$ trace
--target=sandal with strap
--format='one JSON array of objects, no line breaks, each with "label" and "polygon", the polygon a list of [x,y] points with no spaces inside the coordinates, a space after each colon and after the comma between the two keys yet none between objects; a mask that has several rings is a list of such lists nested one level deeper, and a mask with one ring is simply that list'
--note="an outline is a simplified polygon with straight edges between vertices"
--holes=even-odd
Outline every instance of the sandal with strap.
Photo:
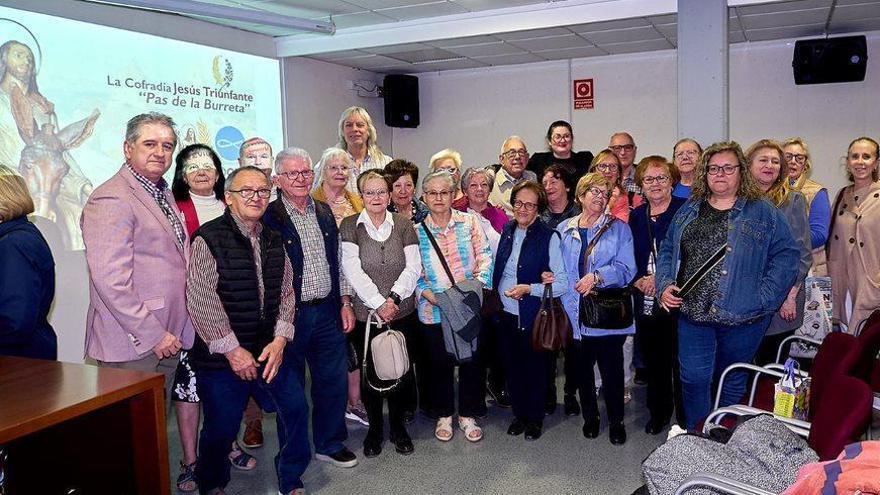
[{"label": "sandal with strap", "polygon": [[186,464],[181,459],[180,464],[180,468],[181,472],[177,479],[176,484],[178,490],[187,493],[197,491],[198,486],[194,470],[196,463]]},{"label": "sandal with strap", "polygon": [[443,442],[447,442],[451,440],[453,436],[452,421],[452,417],[451,416],[447,417],[442,417],[438,419],[435,429],[435,437],[439,440]]},{"label": "sandal with strap", "polygon": [[236,469],[244,471],[251,471],[257,466],[257,459],[243,450],[236,441],[234,442],[228,456],[231,466]]},{"label": "sandal with strap", "polygon": [[465,434],[466,439],[471,442],[479,442],[483,437],[483,432],[479,425],[477,424],[475,419],[470,417],[459,417],[459,427]]}]

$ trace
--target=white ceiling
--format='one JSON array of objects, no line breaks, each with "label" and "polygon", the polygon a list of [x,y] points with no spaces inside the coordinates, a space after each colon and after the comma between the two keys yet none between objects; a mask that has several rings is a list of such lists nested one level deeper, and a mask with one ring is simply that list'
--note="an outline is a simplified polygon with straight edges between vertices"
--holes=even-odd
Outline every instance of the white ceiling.
[{"label": "white ceiling", "polygon": [[[310,54],[311,58],[382,73],[409,73],[481,67],[676,48],[677,16],[673,13],[537,29],[504,32],[396,45],[366,46],[348,50]],[[432,18],[464,19],[469,14],[494,10],[509,11],[511,7],[552,5],[556,0],[210,0],[199,0],[208,3],[261,10],[286,15],[334,22],[339,33],[368,29],[388,29],[417,20],[423,22]],[[742,5],[729,7],[729,39],[731,43],[820,36],[827,34],[860,32],[880,29],[880,0],[778,0],[771,3]],[[239,22],[202,18],[207,21],[274,36],[298,39],[296,31]]]}]

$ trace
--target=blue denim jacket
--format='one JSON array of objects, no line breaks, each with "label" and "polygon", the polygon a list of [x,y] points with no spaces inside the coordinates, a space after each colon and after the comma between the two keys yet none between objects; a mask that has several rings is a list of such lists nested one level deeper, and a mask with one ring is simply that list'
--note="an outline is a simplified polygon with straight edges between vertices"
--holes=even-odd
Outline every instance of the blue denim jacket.
[{"label": "blue denim jacket", "polygon": [[[711,307],[722,324],[731,326],[753,321],[778,310],[794,283],[798,272],[799,252],[787,222],[781,212],[766,200],[746,200],[739,197],[730,212],[728,222],[727,254],[721,263],[722,272],[718,287],[720,299]],[[658,254],[655,282],[658,296],[670,285],[675,284],[680,264],[680,251],[682,232],[698,215],[704,199],[691,199],[680,208],[668,229],[666,238],[661,244]]]},{"label": "blue denim jacket", "polygon": [[[574,288],[581,277],[580,268],[583,263],[581,256],[581,242],[589,242],[603,225],[612,219],[607,213],[590,231],[588,239],[582,240],[578,227],[578,216],[562,221],[556,229],[561,235],[562,258],[567,278],[568,289],[561,297],[561,301],[572,325],[574,339],[579,340],[584,336],[630,335],[636,331],[634,325],[622,330],[612,330],[582,326],[579,322],[580,296]],[[613,225],[606,231],[597,243],[590,257],[589,272],[598,271],[604,283],[597,288],[617,288],[629,286],[636,271],[632,234],[627,224],[616,220]]]}]

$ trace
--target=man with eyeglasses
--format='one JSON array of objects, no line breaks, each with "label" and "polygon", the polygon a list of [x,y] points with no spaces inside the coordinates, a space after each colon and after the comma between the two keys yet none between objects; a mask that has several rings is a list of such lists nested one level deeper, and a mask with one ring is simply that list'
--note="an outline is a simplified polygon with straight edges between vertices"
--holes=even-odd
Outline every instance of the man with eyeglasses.
[{"label": "man with eyeglasses", "polygon": [[503,209],[508,217],[513,219],[513,208],[510,202],[510,197],[513,187],[520,182],[527,180],[538,181],[535,173],[525,169],[530,157],[523,139],[516,135],[512,135],[503,142],[499,158],[501,166],[495,176],[494,186],[489,197],[489,202],[494,205]]},{"label": "man with eyeglasses", "polygon": [[307,408],[301,382],[296,377],[293,364],[284,355],[288,342],[293,339],[295,299],[292,286],[293,272],[280,235],[262,225],[261,219],[269,203],[270,182],[261,169],[250,165],[232,171],[225,185],[225,197],[228,207],[222,216],[203,224],[195,234],[192,244],[187,283],[187,304],[198,336],[189,355],[197,378],[204,417],[195,472],[202,493],[222,492],[230,480],[229,445],[235,440],[248,397],[253,396],[264,409],[277,412],[279,452],[276,462],[279,490],[284,494],[303,488],[297,471],[308,464],[308,453],[289,445],[308,434]]},{"label": "man with eyeglasses", "polygon": [[[274,183],[281,191],[279,198],[272,202],[263,217],[264,225],[280,232],[294,272],[292,283],[297,305],[295,320],[297,335],[289,351],[293,371],[300,383],[304,385],[306,361],[311,375],[312,425],[316,458],[339,467],[353,468],[358,462],[357,457],[344,444],[347,434],[344,416],[347,400],[348,345],[345,335],[355,327],[355,317],[351,298],[353,291],[340,269],[341,247],[337,225],[331,209],[327,204],[313,199],[310,194],[314,172],[309,154],[301,148],[287,148],[276,155]],[[304,431],[290,447],[304,452],[308,458],[309,446],[307,436]],[[297,479],[306,468],[307,460],[296,473]]]},{"label": "man with eyeglasses", "polygon": [[608,147],[618,158],[621,164],[622,170],[622,174],[621,183],[625,190],[637,194],[641,194],[641,190],[635,181],[635,168],[634,163],[637,152],[637,148],[631,135],[626,132],[617,132],[612,135]]}]

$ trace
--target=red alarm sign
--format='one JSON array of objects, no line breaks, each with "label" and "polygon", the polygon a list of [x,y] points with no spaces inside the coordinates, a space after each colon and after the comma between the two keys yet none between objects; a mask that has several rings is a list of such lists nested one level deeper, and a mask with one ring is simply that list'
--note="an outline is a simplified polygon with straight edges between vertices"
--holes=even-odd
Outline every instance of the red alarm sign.
[{"label": "red alarm sign", "polygon": [[573,91],[574,109],[594,109],[594,83],[592,78],[589,79],[581,79],[573,81]]}]

